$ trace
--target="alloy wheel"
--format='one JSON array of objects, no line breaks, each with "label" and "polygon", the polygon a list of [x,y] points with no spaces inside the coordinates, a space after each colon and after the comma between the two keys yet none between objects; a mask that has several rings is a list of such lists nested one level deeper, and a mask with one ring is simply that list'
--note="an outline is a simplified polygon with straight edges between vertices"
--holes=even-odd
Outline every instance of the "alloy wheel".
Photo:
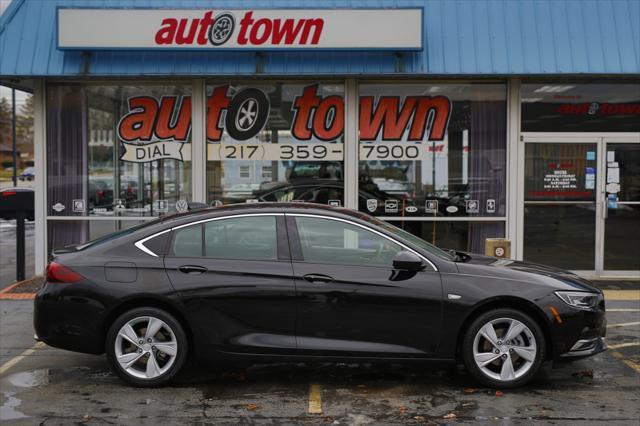
[{"label": "alloy wheel", "polygon": [[498,381],[507,382],[515,380],[526,374],[531,368],[536,360],[537,352],[536,340],[531,330],[522,322],[512,318],[498,318],[488,322],[479,329],[474,339],[473,346],[473,358],[477,366],[483,374],[490,378]]},{"label": "alloy wheel", "polygon": [[175,362],[178,351],[178,344],[175,334],[169,325],[160,319],[150,316],[144,316],[132,319],[123,325],[118,332],[115,341],[115,358],[122,369],[129,375],[142,379],[154,379],[166,373]]}]

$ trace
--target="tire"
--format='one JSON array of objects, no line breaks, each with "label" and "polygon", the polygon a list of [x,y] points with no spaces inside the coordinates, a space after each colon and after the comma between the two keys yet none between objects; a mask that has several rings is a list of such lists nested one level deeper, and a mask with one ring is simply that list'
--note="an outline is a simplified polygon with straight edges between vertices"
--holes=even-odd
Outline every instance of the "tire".
[{"label": "tire", "polygon": [[[242,141],[247,140],[257,135],[265,126],[269,117],[270,104],[267,96],[261,90],[253,88],[249,88],[243,90],[234,96],[226,114],[225,121],[225,128],[228,134],[235,140]],[[251,112],[250,116],[245,115],[244,112]]]},{"label": "tire", "polygon": [[[173,379],[183,366],[187,358],[188,346],[188,339],[182,326],[172,315],[160,309],[148,307],[133,309],[123,314],[114,321],[107,334],[105,347],[108,360],[114,372],[127,383],[139,387],[153,387],[162,385]],[[150,337],[145,333],[151,325],[154,329],[155,333]],[[155,362],[150,366],[149,361]],[[131,340],[138,340],[135,344]]]},{"label": "tire", "polygon": [[[515,309],[505,308],[492,310],[479,315],[470,325],[463,338],[462,345],[462,357],[466,368],[472,376],[484,385],[494,388],[513,388],[521,386],[529,382],[536,374],[544,361],[546,350],[546,343],[544,335],[539,325],[528,315]],[[509,337],[508,341],[502,341],[503,337]],[[491,336],[491,328],[495,332]],[[506,336],[507,332],[513,335]]]}]

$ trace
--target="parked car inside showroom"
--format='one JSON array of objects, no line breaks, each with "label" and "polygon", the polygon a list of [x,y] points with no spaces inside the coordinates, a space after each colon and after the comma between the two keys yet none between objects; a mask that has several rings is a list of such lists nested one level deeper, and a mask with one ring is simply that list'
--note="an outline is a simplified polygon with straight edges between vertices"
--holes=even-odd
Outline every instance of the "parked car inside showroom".
[{"label": "parked car inside showroom", "polygon": [[350,210],[308,203],[256,203],[209,208],[168,216],[88,243],[56,250],[47,268],[46,279],[35,300],[34,322],[37,338],[54,347],[94,354],[105,353],[114,371],[128,383],[138,386],[157,386],[172,380],[190,356],[213,365],[222,360],[266,362],[292,360],[427,362],[432,361],[462,362],[472,376],[485,385],[503,388],[522,386],[533,378],[544,361],[573,360],[605,351],[605,306],[602,292],[572,273],[550,267],[459,252],[444,251],[411,234],[374,217]]}]

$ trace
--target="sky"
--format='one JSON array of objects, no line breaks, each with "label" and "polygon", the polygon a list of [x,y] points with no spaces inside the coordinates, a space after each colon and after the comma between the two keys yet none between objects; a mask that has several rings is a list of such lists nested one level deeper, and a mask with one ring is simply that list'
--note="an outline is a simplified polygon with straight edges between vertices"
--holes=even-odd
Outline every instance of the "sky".
[{"label": "sky", "polygon": [[[11,103],[11,89],[0,85],[0,98],[4,97]],[[16,91],[16,107],[18,108],[23,103],[25,99],[28,94],[20,91]],[[7,7],[8,7],[12,0],[0,0],[0,14],[2,14]]]}]

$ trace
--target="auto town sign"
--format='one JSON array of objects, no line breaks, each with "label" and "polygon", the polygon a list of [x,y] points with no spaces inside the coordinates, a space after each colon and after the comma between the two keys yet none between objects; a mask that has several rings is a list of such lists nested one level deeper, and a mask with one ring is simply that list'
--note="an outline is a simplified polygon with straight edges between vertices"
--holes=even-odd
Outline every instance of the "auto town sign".
[{"label": "auto town sign", "polygon": [[[300,141],[317,140],[321,142],[314,145],[288,144],[268,144],[228,145],[221,149],[208,149],[208,160],[228,159],[310,160],[342,160],[342,147],[328,146],[327,142],[337,141],[344,134],[344,101],[342,95],[319,96],[317,85],[307,85],[293,101],[291,108],[293,116],[290,129],[293,139]],[[119,121],[117,131],[124,148],[121,160],[132,162],[144,162],[170,158],[181,160],[190,160],[188,139],[191,131],[191,98],[187,96],[165,96],[158,98],[151,96],[136,96],[128,99],[127,105],[128,109]],[[444,140],[452,108],[450,99],[444,96],[361,96],[358,122],[361,141],[395,142],[404,140],[409,142],[438,141]],[[248,87],[230,96],[228,84],[214,87],[207,101],[207,141],[220,145],[225,131],[234,141],[243,142],[256,137],[264,128],[269,118],[270,104],[268,96],[260,89]],[[389,152],[393,159],[420,157],[419,147],[410,148],[401,146]],[[371,154],[365,152],[364,158]]]},{"label": "auto town sign", "polygon": [[422,50],[423,26],[422,8],[406,9],[289,9],[243,10],[131,9],[101,9],[59,8],[58,13],[58,49],[230,49],[253,50],[313,49]]}]

